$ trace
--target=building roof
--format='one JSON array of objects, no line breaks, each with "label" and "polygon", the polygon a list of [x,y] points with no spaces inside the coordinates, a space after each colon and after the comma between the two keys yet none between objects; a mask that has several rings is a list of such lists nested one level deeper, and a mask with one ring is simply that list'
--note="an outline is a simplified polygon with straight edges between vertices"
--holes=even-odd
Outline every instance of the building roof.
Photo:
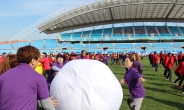
[{"label": "building roof", "polygon": [[184,0],[102,0],[102,1],[83,6],[64,13],[58,16],[53,18],[38,26],[39,31],[47,34],[51,34],[75,29],[93,26],[94,26],[117,23],[134,22],[184,22]]}]

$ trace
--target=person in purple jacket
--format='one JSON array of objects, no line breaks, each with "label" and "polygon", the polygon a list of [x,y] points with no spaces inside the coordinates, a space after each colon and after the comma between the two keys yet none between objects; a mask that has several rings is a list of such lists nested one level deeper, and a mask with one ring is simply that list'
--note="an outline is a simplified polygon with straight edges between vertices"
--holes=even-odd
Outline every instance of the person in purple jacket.
[{"label": "person in purple jacket", "polygon": [[134,59],[134,63],[136,68],[141,75],[143,71],[142,70],[142,64],[140,62],[140,58],[138,54],[136,53],[134,54],[132,54]]},{"label": "person in purple jacket", "polygon": [[83,50],[82,49],[81,54],[78,58],[79,59],[86,59],[86,52],[87,51]]},{"label": "person in purple jacket", "polygon": [[54,78],[58,72],[64,65],[65,63],[64,64],[65,60],[65,59],[63,55],[62,54],[58,54],[56,57],[56,62],[54,63],[52,63],[51,68],[51,72],[50,70],[49,76],[47,80],[49,87],[51,83]]},{"label": "person in purple jacket", "polygon": [[34,47],[30,46],[26,46],[18,49],[17,54],[17,60],[19,64],[15,67],[7,71],[0,76],[0,110],[36,110],[37,104],[37,100],[40,100],[42,107],[46,110],[55,110],[55,109],[49,97],[48,87],[45,78],[34,70],[36,67],[38,63],[38,59],[40,55],[40,53],[38,49]]},{"label": "person in purple jacket", "polygon": [[145,96],[145,91],[143,86],[142,83],[146,81],[144,80],[146,79],[142,78],[142,75],[138,73],[138,72],[134,65],[134,59],[132,55],[128,56],[125,60],[125,66],[127,69],[127,70],[124,76],[124,79],[121,80],[121,83],[122,85],[127,83],[128,85],[129,90],[130,94],[130,96],[127,101],[128,104],[131,110],[140,110],[142,102]]},{"label": "person in purple jacket", "polygon": [[101,61],[105,64],[108,65],[108,58],[107,54],[103,54],[102,57],[103,60]]}]

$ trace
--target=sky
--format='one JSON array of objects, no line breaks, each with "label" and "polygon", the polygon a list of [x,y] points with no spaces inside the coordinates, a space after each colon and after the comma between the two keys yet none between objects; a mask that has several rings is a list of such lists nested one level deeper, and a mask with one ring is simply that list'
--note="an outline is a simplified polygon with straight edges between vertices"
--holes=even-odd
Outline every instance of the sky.
[{"label": "sky", "polygon": [[[0,0],[0,41],[5,41],[10,39],[14,36],[21,32],[21,31],[29,26],[35,22],[58,10],[62,10],[65,7],[67,7],[79,1],[80,0]],[[58,34],[47,35],[45,34],[40,34],[39,31],[36,31],[26,37],[25,39],[28,40],[33,40],[47,38],[55,38],[60,35]]]},{"label": "sky", "polygon": [[[0,42],[9,40],[14,36],[16,35],[29,26],[41,19],[49,15],[58,10],[61,10],[67,7],[77,3],[82,0],[4,0],[0,0]],[[60,36],[60,34],[59,33],[47,35],[43,33],[41,33],[37,30],[30,34],[25,38],[22,40],[28,40],[47,39],[55,39],[55,38]],[[96,0],[83,0],[84,1],[98,1]],[[102,26],[100,26],[95,29],[99,28],[102,28]],[[116,25],[114,26],[118,26],[120,25]],[[93,28],[88,28],[91,29]]]}]

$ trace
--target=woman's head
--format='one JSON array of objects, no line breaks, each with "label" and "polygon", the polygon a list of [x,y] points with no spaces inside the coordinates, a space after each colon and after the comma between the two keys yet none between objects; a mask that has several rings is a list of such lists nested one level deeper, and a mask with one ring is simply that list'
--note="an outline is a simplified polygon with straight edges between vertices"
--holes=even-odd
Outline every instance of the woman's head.
[{"label": "woman's head", "polygon": [[56,57],[57,63],[62,64],[64,61],[64,56],[60,54],[59,53]]},{"label": "woman's head", "polygon": [[133,55],[128,55],[130,56],[126,57],[125,62],[125,67],[129,69],[131,67],[134,65],[134,60]]},{"label": "woman's head", "polygon": [[17,57],[18,63],[26,63],[29,64],[34,70],[36,68],[38,61],[39,56],[40,58],[40,53],[38,49],[32,46],[25,46],[20,48],[19,48],[17,52]]},{"label": "woman's head", "polygon": [[84,57],[86,56],[86,51],[84,50],[81,51],[81,56]]},{"label": "woman's head", "polygon": [[7,55],[3,57],[3,61],[0,66],[0,75],[12,68],[16,67],[18,65],[17,56],[18,55],[12,54],[11,55]]}]

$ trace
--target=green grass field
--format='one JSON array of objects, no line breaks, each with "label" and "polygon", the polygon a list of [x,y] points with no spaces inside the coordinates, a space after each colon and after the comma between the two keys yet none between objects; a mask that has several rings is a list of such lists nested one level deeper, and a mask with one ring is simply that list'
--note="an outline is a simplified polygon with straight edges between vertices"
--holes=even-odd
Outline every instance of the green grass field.
[{"label": "green grass field", "polygon": [[[177,89],[177,86],[173,84],[173,83],[166,80],[165,77],[163,77],[164,68],[163,67],[159,65],[159,67],[158,72],[155,72],[153,68],[149,64],[149,62],[147,58],[144,58],[141,62],[143,66],[143,76],[146,80],[147,81],[143,84],[146,91],[146,96],[143,101],[142,105],[141,110],[184,110],[184,94],[182,94],[182,90],[181,89]],[[117,65],[110,66],[111,69],[115,75],[118,79],[118,80],[122,79],[125,73],[125,68],[123,65],[117,66],[119,65]],[[120,110],[129,110],[129,108],[126,102],[126,101],[129,96],[129,91],[127,85],[123,85],[123,89],[124,95],[122,104]],[[172,75],[174,80],[177,78],[173,71],[176,69],[173,69]]]},{"label": "green grass field", "polygon": [[[146,96],[143,101],[142,105],[141,110],[184,110],[184,94],[182,94],[182,90],[181,89],[177,89],[177,86],[173,84],[173,83],[166,80],[165,77],[163,77],[164,68],[163,67],[159,65],[159,67],[158,72],[155,72],[153,68],[149,64],[149,62],[147,58],[144,58],[144,60],[141,60],[141,62],[143,66],[143,76],[146,80],[145,84],[144,82],[143,84],[146,91]],[[125,73],[125,67],[121,64],[122,65],[117,65],[109,66],[119,81],[120,80],[123,78],[123,77]],[[129,91],[127,85],[123,85],[123,94],[124,92],[123,101],[120,110],[129,110],[129,108],[126,102],[126,101],[129,96]],[[176,78],[176,77],[174,73],[174,68],[172,74],[174,81]],[[40,108],[39,110],[41,110]]]}]

